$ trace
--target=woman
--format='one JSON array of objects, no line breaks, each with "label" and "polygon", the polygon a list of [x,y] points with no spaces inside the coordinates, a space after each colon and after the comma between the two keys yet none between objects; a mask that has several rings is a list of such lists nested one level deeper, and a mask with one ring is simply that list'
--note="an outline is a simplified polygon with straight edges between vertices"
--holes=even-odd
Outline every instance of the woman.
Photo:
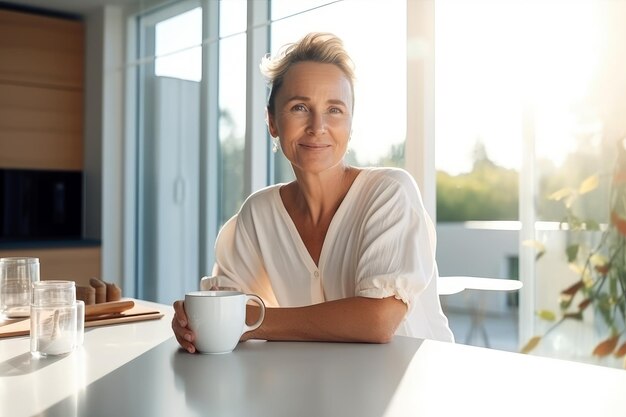
[{"label": "woman", "polygon": [[[250,195],[238,213],[223,226],[216,243],[216,273],[220,275],[220,285],[236,287],[245,292],[258,294],[267,304],[265,320],[257,330],[245,334],[242,339],[329,341],[386,343],[396,334],[450,341],[453,337],[441,308],[436,288],[435,237],[433,225],[426,212],[414,180],[404,170],[387,168],[356,168],[348,165],[344,159],[350,138],[354,103],[353,74],[351,62],[339,39],[330,34],[312,33],[285,49],[275,59],[265,58],[260,67],[272,87],[266,111],[269,132],[293,167],[296,180],[290,183],[271,186]],[[182,301],[176,301],[172,327],[180,345],[190,352],[195,352],[193,332],[189,329]],[[258,309],[248,305],[248,321],[256,319]]]}]

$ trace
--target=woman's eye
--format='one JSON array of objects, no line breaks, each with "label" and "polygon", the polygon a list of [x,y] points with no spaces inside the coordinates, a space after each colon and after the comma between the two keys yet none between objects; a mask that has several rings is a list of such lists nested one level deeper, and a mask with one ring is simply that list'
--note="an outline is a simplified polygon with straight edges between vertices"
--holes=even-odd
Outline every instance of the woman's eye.
[{"label": "woman's eye", "polygon": [[306,107],[304,105],[300,104],[293,106],[292,109],[294,111],[306,111]]},{"label": "woman's eye", "polygon": [[340,114],[344,112],[340,109],[335,107],[329,109],[329,113],[338,114]]}]

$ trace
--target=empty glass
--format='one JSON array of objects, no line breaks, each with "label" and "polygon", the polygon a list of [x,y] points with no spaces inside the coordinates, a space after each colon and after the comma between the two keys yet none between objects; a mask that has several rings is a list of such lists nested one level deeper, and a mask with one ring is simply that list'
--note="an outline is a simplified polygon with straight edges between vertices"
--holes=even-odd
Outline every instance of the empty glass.
[{"label": "empty glass", "polygon": [[31,289],[33,283],[39,281],[40,277],[40,266],[38,258],[30,257],[9,257],[5,258],[0,258],[0,318],[28,317],[30,313]]},{"label": "empty glass", "polygon": [[31,310],[31,328],[30,332],[31,352],[37,356],[50,356],[63,355],[71,352],[82,345],[84,333],[84,302],[76,299],[76,290],[74,281],[40,281],[33,284]]}]

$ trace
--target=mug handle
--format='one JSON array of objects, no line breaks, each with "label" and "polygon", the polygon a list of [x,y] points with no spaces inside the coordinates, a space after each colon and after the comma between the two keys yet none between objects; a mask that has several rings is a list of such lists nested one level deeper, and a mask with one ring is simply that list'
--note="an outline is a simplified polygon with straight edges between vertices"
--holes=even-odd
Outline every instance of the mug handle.
[{"label": "mug handle", "polygon": [[256,295],[252,294],[246,294],[247,299],[252,301],[258,304],[261,309],[261,313],[259,319],[253,324],[249,326],[247,323],[244,323],[244,333],[257,329],[262,323],[264,319],[265,313],[265,307],[264,303],[261,298]]}]

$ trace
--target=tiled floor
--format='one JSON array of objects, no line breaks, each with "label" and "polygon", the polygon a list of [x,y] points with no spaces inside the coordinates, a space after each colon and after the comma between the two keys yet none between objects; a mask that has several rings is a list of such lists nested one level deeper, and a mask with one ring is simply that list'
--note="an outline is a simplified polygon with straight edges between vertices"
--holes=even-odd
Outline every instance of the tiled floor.
[{"label": "tiled floor", "polygon": [[[504,313],[486,313],[480,322],[479,316],[466,309],[460,309],[444,308],[457,343],[475,346],[487,347],[504,351],[519,352],[520,347],[518,332],[518,308],[512,308]],[[599,358],[590,354],[598,340],[589,340],[589,332],[583,331],[579,322],[571,321],[564,324],[562,333],[553,333],[551,338],[544,338],[540,345],[533,351],[533,355],[544,356],[621,369],[626,369],[626,358],[616,358],[612,355],[603,358]],[[472,326],[472,317],[479,320]]]},{"label": "tiled floor", "polygon": [[447,309],[445,312],[449,320],[450,326],[455,336],[456,343],[485,347],[508,351],[519,351],[518,334],[518,314],[516,308],[506,313],[485,313],[482,315],[476,312],[466,310],[452,309]]}]

